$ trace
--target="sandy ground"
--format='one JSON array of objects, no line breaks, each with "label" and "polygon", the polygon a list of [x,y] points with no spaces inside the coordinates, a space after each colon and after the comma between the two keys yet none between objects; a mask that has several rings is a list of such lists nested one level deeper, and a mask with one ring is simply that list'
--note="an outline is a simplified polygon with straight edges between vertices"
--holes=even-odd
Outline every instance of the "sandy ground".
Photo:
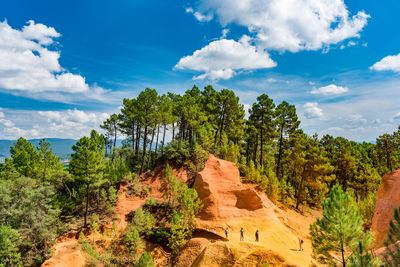
[{"label": "sandy ground", "polygon": [[78,240],[74,237],[69,237],[63,238],[61,237],[53,248],[53,256],[49,259],[44,262],[42,266],[51,267],[68,267],[77,266],[77,267],[85,265],[85,258],[84,253],[78,243]]}]

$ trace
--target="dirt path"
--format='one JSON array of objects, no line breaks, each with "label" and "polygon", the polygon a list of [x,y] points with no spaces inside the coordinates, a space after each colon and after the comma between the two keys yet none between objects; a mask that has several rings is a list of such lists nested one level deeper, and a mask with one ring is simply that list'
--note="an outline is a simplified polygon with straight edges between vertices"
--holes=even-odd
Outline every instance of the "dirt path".
[{"label": "dirt path", "polygon": [[84,253],[78,243],[78,240],[74,237],[65,237],[64,239],[62,236],[53,248],[53,256],[49,259],[44,262],[42,266],[49,267],[69,267],[73,266],[79,267],[85,265],[85,258]]}]

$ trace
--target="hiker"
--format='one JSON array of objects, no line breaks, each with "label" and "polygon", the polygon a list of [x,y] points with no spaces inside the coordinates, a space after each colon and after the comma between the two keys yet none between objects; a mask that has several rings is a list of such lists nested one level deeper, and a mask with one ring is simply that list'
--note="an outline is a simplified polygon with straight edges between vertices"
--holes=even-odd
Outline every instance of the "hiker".
[{"label": "hiker", "polygon": [[215,226],[212,232],[212,233],[216,234],[216,229]]},{"label": "hiker", "polygon": [[245,229],[241,228],[240,233],[240,241],[244,241],[244,230]]},{"label": "hiker", "polygon": [[255,238],[256,242],[259,242],[259,232],[257,229],[255,233]]},{"label": "hiker", "polygon": [[226,237],[228,240],[228,227],[226,227],[225,232]]},{"label": "hiker", "polygon": [[299,237],[298,237],[299,243],[299,251],[302,251],[304,249],[302,248],[303,240]]},{"label": "hiker", "polygon": [[206,231],[209,232],[209,228],[207,227],[206,226]]}]

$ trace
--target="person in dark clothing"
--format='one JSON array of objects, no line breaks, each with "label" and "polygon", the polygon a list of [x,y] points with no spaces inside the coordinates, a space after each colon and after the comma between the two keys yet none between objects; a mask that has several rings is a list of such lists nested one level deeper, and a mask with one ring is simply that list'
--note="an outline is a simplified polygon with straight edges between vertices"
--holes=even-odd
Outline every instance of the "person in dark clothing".
[{"label": "person in dark clothing", "polygon": [[241,228],[240,233],[240,241],[244,241],[244,230],[245,229]]},{"label": "person in dark clothing", "polygon": [[259,232],[260,231],[256,230],[255,235],[256,242],[259,242]]},{"label": "person in dark clothing", "polygon": [[299,251],[302,251],[304,249],[302,248],[303,240],[299,237],[298,237],[299,243]]},{"label": "person in dark clothing", "polygon": [[226,237],[228,240],[228,227],[226,227],[225,232]]}]

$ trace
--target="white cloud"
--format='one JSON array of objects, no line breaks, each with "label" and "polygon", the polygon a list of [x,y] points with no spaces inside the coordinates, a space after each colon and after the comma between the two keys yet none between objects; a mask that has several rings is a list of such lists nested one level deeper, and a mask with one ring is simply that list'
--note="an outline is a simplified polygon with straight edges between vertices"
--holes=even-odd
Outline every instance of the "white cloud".
[{"label": "white cloud", "polygon": [[201,49],[194,52],[193,55],[184,57],[176,64],[175,69],[187,69],[201,72],[205,72],[198,76],[194,77],[194,79],[201,79],[208,78],[212,80],[225,79],[232,78],[238,70],[250,70],[275,67],[277,64],[270,58],[268,53],[264,51],[258,51],[254,46],[250,45],[248,36],[244,36],[237,42],[233,40],[223,39],[211,42],[211,43]]},{"label": "white cloud", "polygon": [[0,23],[0,89],[19,95],[44,98],[52,100],[60,101],[59,94],[84,94],[86,97],[99,99],[105,89],[95,86],[89,86],[81,75],[73,74],[65,70],[59,63],[60,51],[54,50],[50,50],[50,45],[56,45],[55,38],[62,36],[53,28],[30,20],[21,30],[12,28],[6,21]]},{"label": "white cloud", "polygon": [[81,110],[73,109],[74,110],[58,111],[38,111],[38,115],[45,117],[50,122],[67,122],[65,121],[76,123],[86,123],[90,122],[95,123],[100,123],[105,120],[108,116],[108,114],[106,113],[102,113],[86,112]]},{"label": "white cloud", "polygon": [[210,14],[203,14],[197,11],[194,11],[193,8],[190,7],[185,9],[186,13],[192,13],[197,20],[201,22],[207,22],[213,19],[213,15],[209,13]]},{"label": "white cloud", "polygon": [[396,113],[393,117],[392,120],[389,121],[393,122],[397,120],[400,120],[400,112]]},{"label": "white cloud", "polygon": [[30,138],[40,138],[44,137],[49,138],[70,138],[77,139],[85,135],[88,135],[93,128],[101,132],[99,125],[110,115],[107,113],[83,111],[84,110],[73,109],[57,111],[38,111],[16,110],[5,109],[4,114],[7,119],[1,118],[0,121],[0,137],[7,139],[15,139],[19,137]]},{"label": "white cloud", "polygon": [[220,39],[224,39],[228,36],[226,35],[231,31],[228,29],[223,29],[222,31],[222,35]]},{"label": "white cloud", "polygon": [[0,119],[0,124],[2,124],[6,127],[10,127],[14,126],[14,123],[9,120],[5,119]]},{"label": "white cloud", "polygon": [[359,11],[356,15],[351,16],[343,0],[320,1],[316,0],[245,0],[241,1],[221,0],[200,0],[197,10],[192,9],[192,13],[199,12],[203,14],[215,15],[223,27],[231,23],[235,23],[247,27],[250,33],[255,34],[255,41],[261,49],[297,52],[301,50],[317,50],[350,38],[359,38],[360,34],[370,16],[363,11]]},{"label": "white cloud", "polygon": [[382,71],[389,70],[397,72],[400,72],[400,54],[396,55],[384,57],[381,61],[375,63],[374,65],[370,67],[371,70]]},{"label": "white cloud", "polygon": [[330,85],[313,89],[310,93],[313,94],[319,94],[327,96],[328,95],[337,95],[342,94],[348,92],[348,88],[346,87],[339,86],[332,84],[330,84]]},{"label": "white cloud", "polygon": [[309,119],[314,118],[321,118],[323,115],[323,111],[319,106],[318,108],[318,103],[314,102],[308,102],[304,104],[303,107],[305,111],[304,114],[305,117]]}]

